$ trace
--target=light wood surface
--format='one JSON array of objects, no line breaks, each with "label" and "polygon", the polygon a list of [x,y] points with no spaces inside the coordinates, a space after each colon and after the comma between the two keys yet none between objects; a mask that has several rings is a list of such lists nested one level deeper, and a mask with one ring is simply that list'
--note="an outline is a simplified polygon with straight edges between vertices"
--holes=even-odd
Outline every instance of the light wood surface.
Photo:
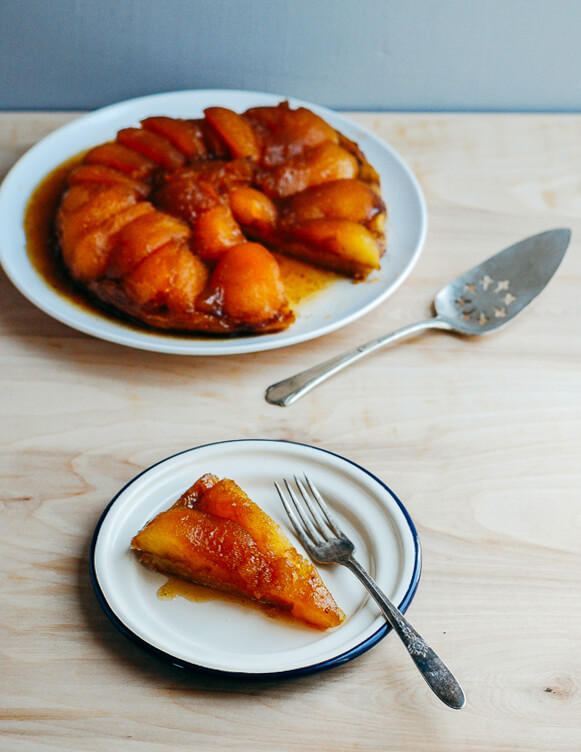
[{"label": "light wood surface", "polygon": [[[572,752],[581,748],[581,505],[581,255],[581,117],[553,115],[462,115],[352,114],[395,147],[413,168],[426,194],[430,223],[425,249],[409,279],[386,303],[360,321],[319,340],[274,352],[221,358],[192,358],[135,351],[94,339],[58,324],[27,302],[0,271],[1,411],[0,640],[0,750],[60,750],[144,750],[412,750],[462,752],[501,750]],[[118,633],[98,606],[89,581],[89,540],[103,509],[118,489],[144,468],[172,454],[204,442],[257,437],[295,440],[334,451],[368,468],[397,492],[416,523],[423,548],[423,574],[407,617],[447,661],[465,688],[469,703],[461,713],[447,709],[433,697],[393,635],[353,662],[328,672],[287,681],[242,681],[185,672],[153,659]],[[339,375],[288,409],[267,405],[262,396],[267,385],[356,344],[428,316],[434,293],[454,276],[524,236],[559,226],[571,227],[574,237],[564,262],[549,286],[521,317],[491,336],[472,341],[434,331],[379,353]],[[77,115],[73,113],[5,113],[0,116],[0,176],[38,139]]]}]

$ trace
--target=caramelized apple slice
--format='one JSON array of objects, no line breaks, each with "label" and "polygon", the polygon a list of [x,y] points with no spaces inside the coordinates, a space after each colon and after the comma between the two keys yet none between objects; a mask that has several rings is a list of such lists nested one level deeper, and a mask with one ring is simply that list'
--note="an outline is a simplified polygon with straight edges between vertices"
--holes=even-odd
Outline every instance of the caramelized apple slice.
[{"label": "caramelized apple slice", "polygon": [[116,184],[126,185],[131,188],[141,197],[145,197],[149,192],[150,188],[147,182],[133,178],[120,170],[101,164],[82,164],[71,172],[68,178],[69,185],[88,183],[93,183],[109,185]]},{"label": "caramelized apple slice", "polygon": [[260,553],[251,537],[238,523],[213,517],[195,509],[183,508],[172,508],[154,518],[132,541],[132,548],[141,552],[140,560],[153,569],[210,587],[269,602],[276,600],[272,594],[269,599],[268,584],[270,572],[267,559]]},{"label": "caramelized apple slice", "polygon": [[372,232],[362,225],[348,220],[336,219],[314,219],[293,228],[291,235],[299,243],[292,248],[306,260],[320,266],[327,267],[358,279],[364,278],[373,270],[379,268],[383,246]]},{"label": "caramelized apple slice", "polygon": [[228,147],[233,158],[247,158],[253,160],[258,160],[260,156],[260,147],[254,131],[248,121],[238,114],[229,109],[221,107],[211,107],[204,110],[205,117],[212,127],[216,130]]},{"label": "caramelized apple slice", "polygon": [[170,241],[181,239],[186,240],[190,235],[190,229],[184,222],[159,211],[153,211],[143,215],[123,227],[118,233],[116,246],[110,257],[107,272],[107,276],[111,279],[120,279],[132,270],[149,255]]},{"label": "caramelized apple slice", "polygon": [[296,156],[325,142],[338,143],[339,138],[337,132],[319,116],[306,108],[291,109],[286,101],[277,107],[259,107],[248,110],[245,114],[245,118],[249,120],[262,135],[263,147],[262,163],[266,168],[281,164]]},{"label": "caramelized apple slice", "polygon": [[252,327],[260,327],[279,317],[288,315],[285,287],[281,279],[279,266],[270,252],[259,243],[242,243],[231,248],[222,255],[210,279],[208,300],[210,305],[218,304],[221,310],[226,316]]},{"label": "caramelized apple slice", "polygon": [[193,223],[193,241],[197,252],[204,260],[215,261],[229,248],[244,242],[245,238],[239,226],[236,222],[228,205],[219,203],[211,208],[198,214]]},{"label": "caramelized apple slice", "polygon": [[259,184],[270,196],[284,198],[300,192],[312,186],[341,179],[348,179],[357,177],[359,167],[356,158],[350,153],[341,147],[331,142],[326,142],[308,151],[290,159],[281,165],[259,176]]},{"label": "caramelized apple slice", "polygon": [[207,151],[203,139],[202,130],[199,126],[188,120],[176,119],[164,116],[150,117],[142,121],[142,126],[148,130],[165,137],[182,153],[189,158],[206,156]]},{"label": "caramelized apple slice", "polygon": [[235,482],[229,479],[220,480],[217,476],[208,473],[204,475],[175,502],[174,506],[185,506],[198,509],[210,514],[237,522],[250,532],[261,550],[275,552],[277,556],[283,557],[294,550],[289,540],[283,535],[279,525],[272,520]]},{"label": "caramelized apple slice", "polygon": [[283,213],[284,221],[293,224],[301,224],[308,220],[326,218],[345,219],[362,224],[369,224],[378,213],[385,213],[385,206],[378,194],[358,179],[344,179],[325,183],[308,189],[289,198],[285,203]]},{"label": "caramelized apple slice", "polygon": [[105,222],[112,216],[135,204],[137,199],[135,191],[127,186],[121,185],[114,185],[110,186],[100,186],[87,201],[85,201],[77,208],[70,210],[70,206],[61,207],[57,220],[57,229],[61,250],[66,264],[70,259],[77,244],[83,237]]},{"label": "caramelized apple slice", "polygon": [[117,135],[117,142],[151,159],[163,168],[168,170],[172,170],[184,165],[186,161],[184,154],[173,146],[167,138],[151,131],[140,128],[126,128],[119,131]]},{"label": "caramelized apple slice", "polygon": [[99,145],[88,152],[84,159],[85,164],[102,164],[121,171],[129,175],[135,179],[144,179],[151,176],[158,166],[155,161],[133,149],[116,142]]},{"label": "caramelized apple slice", "polygon": [[159,209],[182,219],[192,226],[199,214],[221,203],[220,195],[214,185],[208,180],[200,179],[198,172],[195,168],[188,167],[171,174],[161,181],[160,185],[152,196],[152,200]]},{"label": "caramelized apple slice", "polygon": [[89,183],[76,183],[72,185],[65,191],[57,215],[57,223],[67,218],[70,213],[76,211],[103,191],[103,186],[94,182]]},{"label": "caramelized apple slice", "polygon": [[71,252],[68,261],[69,267],[74,278],[79,281],[86,282],[102,278],[106,274],[110,256],[115,247],[117,234],[121,228],[143,215],[155,211],[151,204],[144,202],[139,202],[111,216],[104,222],[78,240]]},{"label": "caramelized apple slice", "polygon": [[123,287],[130,298],[142,305],[153,303],[158,306],[166,305],[169,310],[180,312],[194,311],[196,298],[204,288],[207,278],[207,271],[200,259],[193,255],[183,242],[177,240],[169,242],[143,260],[135,269],[124,278]]},{"label": "caramelized apple slice", "polygon": [[266,228],[274,227],[277,219],[277,209],[273,202],[263,193],[249,186],[241,186],[231,191],[228,196],[232,212],[236,220],[247,227]]},{"label": "caramelized apple slice", "polygon": [[159,514],[134,537],[131,544],[144,564],[163,573],[170,574],[210,587],[239,594],[247,598],[275,605],[311,625],[323,629],[339,625],[344,620],[344,615],[325,586],[314,566],[297,552],[277,525],[231,480],[219,481],[215,476],[205,475],[168,510]]}]

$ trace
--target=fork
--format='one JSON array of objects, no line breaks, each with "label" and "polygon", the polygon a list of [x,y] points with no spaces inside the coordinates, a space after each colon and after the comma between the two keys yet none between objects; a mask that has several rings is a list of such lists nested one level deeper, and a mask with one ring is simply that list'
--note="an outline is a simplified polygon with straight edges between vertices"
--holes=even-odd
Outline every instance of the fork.
[{"label": "fork", "polygon": [[295,476],[294,479],[298,495],[288,481],[284,480],[286,495],[278,482],[274,483],[282,503],[299,539],[311,557],[321,563],[336,563],[344,565],[358,577],[376,601],[390,625],[403,642],[416,666],[434,693],[448,706],[460,710],[465,704],[465,696],[458,682],[442,661],[391,602],[353,555],[355,547],[352,541],[343,533],[334,520],[324,499],[313,483],[304,475],[305,484]]}]

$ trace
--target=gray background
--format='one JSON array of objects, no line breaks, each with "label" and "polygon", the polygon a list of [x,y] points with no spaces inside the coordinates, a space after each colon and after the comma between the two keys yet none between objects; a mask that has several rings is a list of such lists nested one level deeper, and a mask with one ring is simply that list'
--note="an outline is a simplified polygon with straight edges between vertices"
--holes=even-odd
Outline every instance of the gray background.
[{"label": "gray background", "polygon": [[260,90],[302,98],[338,109],[365,110],[579,111],[581,104],[581,2],[573,0],[267,0],[0,0],[0,109],[91,109],[132,97],[158,92],[195,88],[234,88]]}]

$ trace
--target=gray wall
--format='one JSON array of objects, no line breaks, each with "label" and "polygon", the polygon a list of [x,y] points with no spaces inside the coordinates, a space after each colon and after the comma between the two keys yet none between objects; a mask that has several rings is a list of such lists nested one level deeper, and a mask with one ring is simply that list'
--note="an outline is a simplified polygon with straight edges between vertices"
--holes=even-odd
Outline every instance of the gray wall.
[{"label": "gray wall", "polygon": [[448,110],[579,111],[581,107],[581,2],[573,0],[334,0],[0,0],[0,109],[90,109],[134,96],[190,88],[243,88],[285,94],[340,109],[379,110]]}]

